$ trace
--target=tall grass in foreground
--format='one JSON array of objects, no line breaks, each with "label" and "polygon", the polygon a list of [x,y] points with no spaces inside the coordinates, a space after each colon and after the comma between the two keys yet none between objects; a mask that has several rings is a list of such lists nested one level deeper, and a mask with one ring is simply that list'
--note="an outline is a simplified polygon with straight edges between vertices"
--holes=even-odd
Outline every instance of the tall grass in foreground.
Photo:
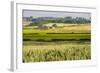
[{"label": "tall grass in foreground", "polygon": [[60,44],[56,45],[58,44],[50,45],[24,45],[23,48],[23,62],[37,62],[52,61],[56,61],[71,60],[82,60],[91,59],[91,55],[90,44],[70,44],[72,43],[68,44],[69,43],[65,44],[67,43],[63,44]]}]

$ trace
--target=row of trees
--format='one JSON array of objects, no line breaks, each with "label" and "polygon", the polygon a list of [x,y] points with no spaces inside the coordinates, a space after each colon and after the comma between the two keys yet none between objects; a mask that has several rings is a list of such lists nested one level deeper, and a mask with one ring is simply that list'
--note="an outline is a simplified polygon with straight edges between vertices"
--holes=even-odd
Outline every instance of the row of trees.
[{"label": "row of trees", "polygon": [[92,20],[81,17],[71,18],[73,17],[63,17],[65,18],[57,17],[39,17],[37,18],[29,17],[28,16],[27,21],[31,21],[33,22],[29,25],[39,25],[49,23],[63,23],[76,24],[82,24],[91,23],[91,21]]}]

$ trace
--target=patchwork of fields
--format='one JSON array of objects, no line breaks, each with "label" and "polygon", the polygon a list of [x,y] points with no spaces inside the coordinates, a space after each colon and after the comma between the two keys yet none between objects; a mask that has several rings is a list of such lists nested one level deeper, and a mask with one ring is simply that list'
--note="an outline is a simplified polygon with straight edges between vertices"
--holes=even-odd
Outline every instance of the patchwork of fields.
[{"label": "patchwork of fields", "polygon": [[[52,29],[40,29],[36,27],[38,26],[27,26],[23,27],[23,62],[33,62],[50,61],[54,61],[71,60],[82,60],[91,59],[91,50],[90,46],[91,42],[90,43],[91,39],[91,25],[89,24],[68,24],[56,23],[57,25],[57,27]],[[50,24],[44,24],[44,26],[52,26],[52,23],[48,23]]]}]

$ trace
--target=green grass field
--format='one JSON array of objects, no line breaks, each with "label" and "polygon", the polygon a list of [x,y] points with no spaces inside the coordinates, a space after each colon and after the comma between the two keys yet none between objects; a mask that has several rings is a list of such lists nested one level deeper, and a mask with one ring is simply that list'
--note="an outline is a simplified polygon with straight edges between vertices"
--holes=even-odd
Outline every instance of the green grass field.
[{"label": "green grass field", "polygon": [[47,41],[60,40],[82,40],[87,39],[85,40],[90,40],[90,36],[92,35],[88,34],[72,34],[68,33],[70,34],[28,34],[30,35],[25,34],[24,36],[24,40],[26,40],[30,41],[28,40],[33,41],[38,41],[36,40],[44,41],[42,40]]},{"label": "green grass field", "polygon": [[[54,61],[71,60],[82,60],[91,59],[91,50],[90,46],[91,47],[90,43],[91,39],[91,28],[90,24],[71,24],[55,23],[57,24],[57,28],[53,29],[34,29],[38,27],[36,26],[29,26],[23,27],[23,60],[24,64],[26,62],[33,62],[50,61]],[[43,24],[47,26],[52,26],[53,23],[48,23],[50,24]]]}]

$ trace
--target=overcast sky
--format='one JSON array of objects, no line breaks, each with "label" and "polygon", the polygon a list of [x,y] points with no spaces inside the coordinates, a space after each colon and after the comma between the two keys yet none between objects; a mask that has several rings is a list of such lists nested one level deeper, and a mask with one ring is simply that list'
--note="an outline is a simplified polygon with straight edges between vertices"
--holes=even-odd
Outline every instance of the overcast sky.
[{"label": "overcast sky", "polygon": [[47,11],[39,11],[27,10],[23,10],[23,17],[28,17],[32,16],[36,18],[37,17],[69,17],[67,16],[76,17],[83,17],[89,19],[91,18],[91,14],[89,13],[80,13],[76,12],[78,13],[72,12],[61,12]]}]

